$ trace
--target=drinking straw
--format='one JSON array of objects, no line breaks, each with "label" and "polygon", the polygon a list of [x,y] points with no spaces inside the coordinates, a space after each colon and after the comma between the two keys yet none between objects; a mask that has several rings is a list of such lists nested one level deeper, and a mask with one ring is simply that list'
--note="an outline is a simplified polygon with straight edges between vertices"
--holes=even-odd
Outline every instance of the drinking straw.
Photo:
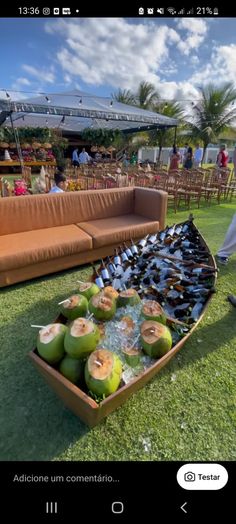
[{"label": "drinking straw", "polygon": [[57,304],[60,305],[67,302],[71,302],[71,300],[70,299],[66,299],[62,301]]},{"label": "drinking straw", "polygon": [[132,349],[138,341],[141,335],[139,334],[136,338],[133,343],[130,347],[129,349]]},{"label": "drinking straw", "polygon": [[36,325],[31,325],[32,328],[45,328],[48,326]]},{"label": "drinking straw", "polygon": [[97,360],[95,360],[95,364],[99,365],[97,366],[102,366],[102,363]]}]

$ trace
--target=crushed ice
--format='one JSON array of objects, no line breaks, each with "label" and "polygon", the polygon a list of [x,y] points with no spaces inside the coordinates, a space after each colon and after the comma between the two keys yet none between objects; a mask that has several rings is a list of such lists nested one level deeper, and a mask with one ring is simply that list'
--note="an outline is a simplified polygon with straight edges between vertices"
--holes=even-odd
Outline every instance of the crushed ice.
[{"label": "crushed ice", "polygon": [[[144,301],[136,306],[127,306],[122,308],[118,308],[115,315],[112,320],[104,324],[105,332],[99,343],[99,348],[108,349],[117,354],[122,362],[123,366],[122,381],[127,384],[146,369],[154,364],[156,360],[142,353],[141,356],[139,365],[132,367],[127,364],[122,350],[125,348],[130,347],[139,334],[140,332],[140,326],[144,319],[141,315],[141,311]],[[126,323],[121,320],[124,316],[129,317],[133,320],[134,324],[132,331],[126,332]],[[141,350],[140,339],[135,346]],[[93,322],[97,322],[94,318]]]}]

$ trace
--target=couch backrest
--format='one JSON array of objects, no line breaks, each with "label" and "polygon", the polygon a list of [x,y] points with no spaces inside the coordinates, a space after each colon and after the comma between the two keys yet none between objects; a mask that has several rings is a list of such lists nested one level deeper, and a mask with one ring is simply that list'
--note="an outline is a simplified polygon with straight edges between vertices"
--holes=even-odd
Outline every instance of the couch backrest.
[{"label": "couch backrest", "polygon": [[134,188],[115,188],[104,190],[96,190],[40,195],[20,196],[16,197],[0,198],[0,235],[4,235],[19,232],[53,227],[62,225],[75,224],[79,222],[107,217],[112,217],[126,214],[130,214],[134,212]]}]

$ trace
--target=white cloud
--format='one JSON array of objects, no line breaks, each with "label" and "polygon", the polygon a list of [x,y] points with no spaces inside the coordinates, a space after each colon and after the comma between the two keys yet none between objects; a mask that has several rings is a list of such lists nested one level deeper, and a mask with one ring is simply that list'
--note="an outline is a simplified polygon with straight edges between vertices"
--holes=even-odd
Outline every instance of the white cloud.
[{"label": "white cloud", "polygon": [[198,56],[197,55],[193,55],[191,58],[191,65],[195,66],[199,64],[200,61]]},{"label": "white cloud", "polygon": [[163,99],[178,100],[183,102],[188,101],[194,100],[199,98],[199,92],[197,88],[193,86],[190,81],[184,81],[182,82],[163,82],[160,84],[159,91],[160,94]]},{"label": "white cloud", "polygon": [[30,75],[38,80],[48,83],[54,83],[55,79],[55,75],[52,66],[50,68],[44,69],[40,68],[39,70],[32,66],[26,64],[22,64],[22,69],[28,73]]},{"label": "white cloud", "polygon": [[64,76],[64,80],[66,84],[71,84],[72,80],[70,75],[66,74]]},{"label": "white cloud", "polygon": [[89,18],[77,20],[59,20],[46,23],[45,28],[49,34],[60,34],[64,40],[63,45],[57,54],[57,59],[65,74],[82,79],[84,83],[98,86],[106,84],[116,88],[136,89],[139,82],[144,80],[152,83],[158,88],[160,81],[161,68],[168,62],[170,46],[175,45],[181,41],[177,32],[166,25],[158,25],[153,23],[131,22],[121,18],[109,19],[101,19]]},{"label": "white cloud", "polygon": [[19,77],[16,81],[17,84],[29,86],[31,83],[27,78],[23,77]]},{"label": "white cloud", "polygon": [[196,85],[205,85],[209,83],[209,81],[217,85],[222,84],[226,82],[232,82],[236,86],[236,44],[232,44],[230,45],[224,45],[215,47],[213,51],[210,59],[206,65],[205,65],[192,76],[191,81]]},{"label": "white cloud", "polygon": [[197,50],[204,40],[207,34],[208,30],[208,25],[206,21],[201,19],[191,18],[184,18],[177,20],[177,27],[181,32],[181,30],[187,33],[187,37],[183,40],[180,40],[177,44],[178,49],[185,55],[189,55],[192,49]]},{"label": "white cloud", "polygon": [[177,28],[180,29],[184,30],[188,32],[199,34],[205,34],[207,31],[208,26],[206,21],[202,19],[198,18],[181,18],[177,20]]}]

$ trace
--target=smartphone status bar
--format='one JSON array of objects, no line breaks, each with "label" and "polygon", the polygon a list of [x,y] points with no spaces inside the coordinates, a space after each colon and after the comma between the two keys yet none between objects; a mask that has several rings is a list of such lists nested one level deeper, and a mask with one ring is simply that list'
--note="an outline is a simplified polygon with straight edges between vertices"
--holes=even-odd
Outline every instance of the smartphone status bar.
[{"label": "smartphone status bar", "polygon": [[209,18],[226,17],[232,17],[236,16],[233,11],[233,8],[228,9],[227,6],[210,5],[194,7],[184,5],[165,7],[154,6],[151,1],[146,6],[141,2],[135,5],[127,4],[126,6],[116,5],[109,6],[101,5],[88,6],[84,5],[72,6],[64,4],[60,5],[60,0],[53,6],[46,6],[29,5],[11,6],[3,5],[1,9],[0,17],[17,17],[22,18],[27,17],[39,18],[55,17],[72,18],[86,17],[91,18],[118,17],[151,18],[169,18],[194,17],[198,18],[205,17]]}]

